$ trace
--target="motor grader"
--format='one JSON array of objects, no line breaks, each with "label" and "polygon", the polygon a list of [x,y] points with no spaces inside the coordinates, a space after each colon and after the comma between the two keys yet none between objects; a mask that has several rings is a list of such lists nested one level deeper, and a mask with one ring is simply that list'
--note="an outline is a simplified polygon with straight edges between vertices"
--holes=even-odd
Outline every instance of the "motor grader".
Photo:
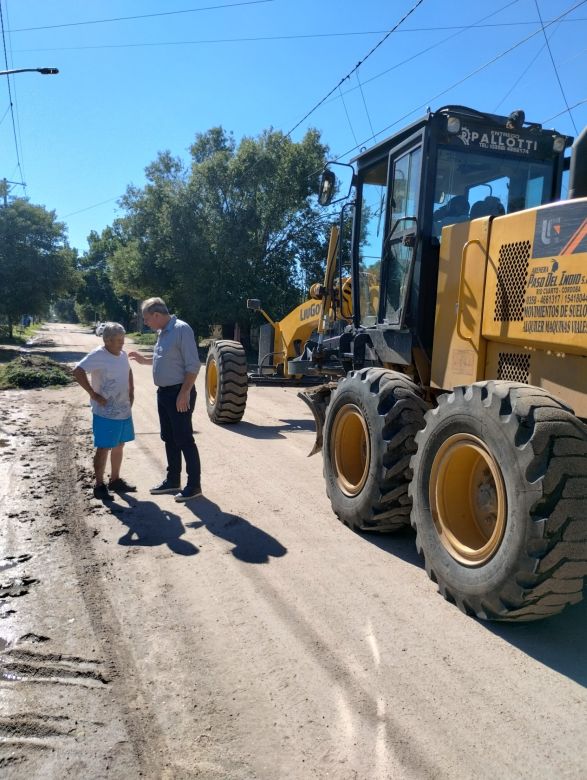
[{"label": "motor grader", "polygon": [[[343,317],[335,283],[340,287],[342,252],[334,231],[323,285],[313,291],[321,305],[316,329],[288,362],[288,375],[328,377],[326,382],[301,394],[314,411],[327,491],[335,514],[350,528],[362,531],[393,531],[411,523],[415,529],[417,547],[442,595],[470,615],[493,620],[526,621],[552,615],[581,600],[587,564],[587,128],[574,143],[570,160],[568,200],[559,199],[572,139],[526,120],[521,110],[501,117],[460,106],[447,106],[429,114],[354,159],[352,198],[353,223],[350,283],[352,310]],[[344,195],[333,165],[323,173],[319,201],[326,206]],[[221,384],[213,352],[207,370],[214,390]]]}]

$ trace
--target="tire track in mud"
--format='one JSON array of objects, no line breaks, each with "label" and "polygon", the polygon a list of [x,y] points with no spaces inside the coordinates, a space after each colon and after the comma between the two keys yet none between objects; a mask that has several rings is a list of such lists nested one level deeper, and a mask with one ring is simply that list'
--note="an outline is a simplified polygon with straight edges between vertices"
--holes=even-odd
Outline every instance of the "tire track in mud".
[{"label": "tire track in mud", "polygon": [[104,661],[123,722],[139,768],[146,777],[165,777],[171,762],[166,760],[167,752],[165,739],[157,724],[153,704],[143,688],[140,676],[123,635],[121,626],[100,576],[100,562],[92,546],[92,533],[84,521],[86,510],[83,497],[78,487],[78,475],[75,437],[72,432],[76,429],[71,423],[73,407],[69,406],[66,410],[59,428],[55,465],[55,483],[60,487],[55,496],[56,510],[70,531],[66,535],[82,597],[97,641],[101,644]]}]

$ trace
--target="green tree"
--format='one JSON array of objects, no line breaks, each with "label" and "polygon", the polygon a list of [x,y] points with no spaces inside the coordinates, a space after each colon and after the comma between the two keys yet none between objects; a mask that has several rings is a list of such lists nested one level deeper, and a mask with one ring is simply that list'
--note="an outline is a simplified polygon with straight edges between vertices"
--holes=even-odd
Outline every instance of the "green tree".
[{"label": "green tree", "polygon": [[141,189],[130,185],[121,201],[127,212],[126,216],[116,221],[115,226],[119,240],[117,247],[109,259],[115,291],[119,294],[125,293],[138,298],[160,295],[167,298],[174,307],[178,304],[171,292],[186,282],[179,271],[180,262],[184,260],[190,244],[194,239],[189,236],[196,230],[193,220],[188,219],[184,226],[185,174],[181,162],[167,153],[161,153],[157,160],[146,168],[147,185]]},{"label": "green tree", "polygon": [[116,224],[112,227],[107,227],[100,235],[93,230],[88,237],[89,250],[79,261],[78,266],[80,272],[81,280],[76,299],[76,311],[79,318],[86,323],[95,320],[107,320],[120,322],[128,329],[135,315],[136,303],[132,297],[116,290],[111,277],[110,259],[117,250],[124,245],[124,237]]},{"label": "green tree", "polygon": [[0,210],[0,289],[2,293],[0,300],[0,315],[7,321],[10,337],[14,325],[23,314],[44,315],[49,309],[51,302],[64,295],[71,294],[78,285],[78,277],[75,270],[76,252],[68,246],[64,224],[56,221],[55,212],[46,210],[43,206],[30,204],[27,199],[16,198]]},{"label": "green tree", "polygon": [[71,297],[66,298],[61,298],[57,300],[52,304],[50,313],[52,318],[60,322],[73,323],[79,323],[79,318],[75,306],[75,298]]},{"label": "green tree", "polygon": [[127,239],[111,258],[115,286],[140,296],[160,295],[201,334],[208,334],[211,325],[236,321],[247,332],[251,319],[245,303],[248,297],[260,297],[275,317],[280,317],[302,300],[307,273],[317,265],[310,258],[325,254],[325,215],[314,205],[319,173],[327,153],[317,131],[311,131],[297,144],[279,132],[268,129],[257,138],[245,138],[237,145],[233,137],[220,127],[198,134],[190,148],[191,162],[189,169],[167,151],[146,169],[147,183],[144,188],[129,187],[122,201],[127,213],[120,223]]}]

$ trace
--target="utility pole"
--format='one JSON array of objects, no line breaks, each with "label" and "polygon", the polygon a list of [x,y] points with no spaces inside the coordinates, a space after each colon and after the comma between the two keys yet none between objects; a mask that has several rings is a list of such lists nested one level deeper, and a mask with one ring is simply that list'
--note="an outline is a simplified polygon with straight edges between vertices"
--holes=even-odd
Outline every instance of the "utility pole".
[{"label": "utility pole", "polygon": [[9,192],[8,185],[16,185],[26,187],[26,184],[22,182],[16,182],[10,181],[3,177],[2,182],[2,194],[4,202],[4,207],[6,208],[8,204],[8,194]]}]

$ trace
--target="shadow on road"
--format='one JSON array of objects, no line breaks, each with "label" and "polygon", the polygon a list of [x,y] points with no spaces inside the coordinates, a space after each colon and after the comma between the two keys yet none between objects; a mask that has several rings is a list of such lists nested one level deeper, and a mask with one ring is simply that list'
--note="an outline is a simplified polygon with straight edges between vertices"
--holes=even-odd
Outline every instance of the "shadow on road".
[{"label": "shadow on road", "polygon": [[315,424],[313,420],[303,419],[286,419],[281,421],[282,425],[258,425],[248,422],[241,422],[236,426],[227,427],[227,430],[246,437],[260,440],[269,439],[284,438],[284,434],[301,431],[315,431]]},{"label": "shadow on road", "polygon": [[[569,607],[559,615],[542,620],[525,623],[507,623],[483,621],[477,621],[489,631],[522,651],[539,662],[587,688],[587,591],[584,600],[578,605]],[[410,527],[393,534],[362,533],[361,536],[370,543],[402,560],[424,569],[424,560],[417,553],[415,543],[415,532]]]},{"label": "shadow on road", "polygon": [[185,528],[179,516],[166,510],[162,510],[158,505],[150,501],[139,501],[125,494],[124,499],[129,507],[123,507],[119,504],[106,504],[111,511],[122,523],[128,527],[128,531],[119,539],[118,544],[125,546],[146,546],[151,547],[165,545],[174,553],[185,556],[194,555],[199,552],[198,548],[187,540],[181,538],[185,533]]},{"label": "shadow on road", "polygon": [[53,351],[51,350],[40,351],[34,351],[38,354],[43,354],[57,362],[66,363],[77,363],[88,354],[87,350],[82,352],[70,351],[65,351],[61,349]]},{"label": "shadow on road", "polygon": [[[78,352],[74,351],[65,351],[59,347],[52,349],[29,347],[23,347],[17,352],[17,356],[36,355],[46,357],[58,363],[76,363],[86,356],[87,351]],[[76,345],[67,345],[71,347]]]},{"label": "shadow on road", "polygon": [[579,604],[568,608],[560,615],[537,622],[516,624],[498,623],[484,623],[486,627],[496,635],[518,648],[539,662],[587,688],[587,597]]},{"label": "shadow on road", "polygon": [[380,549],[397,557],[406,562],[424,570],[424,562],[422,557],[418,553],[416,549],[416,535],[414,530],[409,525],[396,532],[383,534],[376,532],[360,532],[361,537]]},{"label": "shadow on road", "polygon": [[196,529],[204,527],[212,534],[233,544],[232,555],[243,562],[258,564],[263,563],[268,563],[271,557],[281,557],[287,553],[287,549],[277,541],[274,537],[258,528],[240,516],[223,512],[218,505],[205,498],[199,498],[186,505],[196,518],[195,522],[187,523],[187,527]]}]

